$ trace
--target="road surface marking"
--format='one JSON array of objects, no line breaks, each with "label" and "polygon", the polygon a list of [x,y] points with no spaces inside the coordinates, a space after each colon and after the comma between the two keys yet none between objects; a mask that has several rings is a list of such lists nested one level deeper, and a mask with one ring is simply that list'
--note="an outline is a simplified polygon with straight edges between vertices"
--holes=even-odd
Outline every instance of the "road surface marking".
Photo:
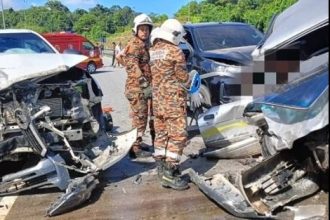
[{"label": "road surface marking", "polygon": [[5,219],[13,205],[18,196],[7,196],[0,199],[0,220],[5,220]]}]

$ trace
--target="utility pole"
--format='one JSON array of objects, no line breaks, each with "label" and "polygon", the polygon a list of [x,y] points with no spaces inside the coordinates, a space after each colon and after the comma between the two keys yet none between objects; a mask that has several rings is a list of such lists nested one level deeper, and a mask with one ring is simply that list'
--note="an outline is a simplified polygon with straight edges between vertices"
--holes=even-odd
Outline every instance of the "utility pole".
[{"label": "utility pole", "polygon": [[2,14],[3,28],[4,30],[6,27],[5,22],[4,9],[3,4],[3,0],[1,0]]},{"label": "utility pole", "polygon": [[190,0],[188,2],[188,23],[190,23]]}]

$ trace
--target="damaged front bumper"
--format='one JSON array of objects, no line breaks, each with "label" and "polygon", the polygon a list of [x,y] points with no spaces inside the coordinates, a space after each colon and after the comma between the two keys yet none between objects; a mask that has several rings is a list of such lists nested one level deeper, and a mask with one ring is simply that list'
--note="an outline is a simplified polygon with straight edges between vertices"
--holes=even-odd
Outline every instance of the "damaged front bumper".
[{"label": "damaged front bumper", "polygon": [[193,170],[189,168],[189,174],[191,181],[197,185],[201,191],[231,214],[238,217],[245,218],[264,218],[258,215],[245,199],[239,190],[233,185],[221,174],[217,174],[210,178],[199,175]]},{"label": "damaged front bumper", "polygon": [[190,169],[189,174],[191,181],[197,185],[201,191],[234,216],[245,218],[277,218],[274,214],[275,210],[284,205],[295,200],[311,195],[319,190],[318,179],[318,173],[307,169],[316,170],[311,159],[308,155],[304,155],[297,161],[297,152],[287,151],[282,151],[238,175],[233,185],[225,176],[219,173],[211,177],[206,177],[197,174],[194,170]]},{"label": "damaged front bumper", "polygon": [[[70,210],[73,208],[78,206],[90,198],[92,192],[96,187],[99,182],[97,178],[99,173],[97,170],[96,172],[90,173],[82,177],[76,178],[70,181],[70,183],[67,188],[65,194],[64,194],[48,208],[47,213],[48,216],[52,216],[61,214]],[[103,151],[93,161],[99,171],[105,170],[107,169],[122,159],[129,151],[132,145],[137,137],[137,131],[135,128],[134,130],[120,134],[122,135],[112,136],[110,137],[112,145],[107,147],[103,149],[97,149]]]}]

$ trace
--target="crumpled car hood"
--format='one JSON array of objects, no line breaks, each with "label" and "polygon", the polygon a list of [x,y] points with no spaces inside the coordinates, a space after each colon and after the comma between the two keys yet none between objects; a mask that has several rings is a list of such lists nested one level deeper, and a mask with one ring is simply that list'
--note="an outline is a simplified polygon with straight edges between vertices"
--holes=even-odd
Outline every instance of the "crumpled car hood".
[{"label": "crumpled car hood", "polygon": [[327,24],[329,19],[328,8],[329,0],[318,0],[317,2],[310,0],[300,0],[290,7],[285,10],[279,15],[275,19],[272,25],[268,31],[264,40],[263,44],[260,44],[256,50],[252,52],[253,57],[262,56],[266,51],[271,50],[277,49],[284,45],[294,41],[296,39],[321,27]]},{"label": "crumpled car hood", "polygon": [[88,57],[80,55],[62,54],[0,54],[0,90],[6,89],[13,84],[27,79],[31,79],[37,77],[47,76],[51,75],[65,71],[83,61]]},{"label": "crumpled car hood", "polygon": [[203,55],[205,57],[213,60],[220,61],[226,60],[236,62],[240,64],[244,64],[244,65],[248,64],[252,61],[252,57],[251,54],[254,49],[257,46],[253,45],[252,46],[248,46],[231,48],[224,49],[210,50],[204,52]]}]

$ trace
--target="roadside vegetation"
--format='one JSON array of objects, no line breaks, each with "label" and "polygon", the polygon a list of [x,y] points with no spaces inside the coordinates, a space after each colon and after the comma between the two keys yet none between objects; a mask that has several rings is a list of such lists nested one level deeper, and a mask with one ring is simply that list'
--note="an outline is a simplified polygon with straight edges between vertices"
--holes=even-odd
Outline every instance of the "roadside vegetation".
[{"label": "roadside vegetation", "polygon": [[[43,6],[32,7],[28,9],[16,11],[12,9],[8,9],[4,11],[6,19],[5,20],[7,28],[25,28],[34,30],[40,33],[48,32],[69,31],[75,32],[83,35],[95,42],[99,42],[105,39],[106,47],[111,47],[111,42],[122,42],[124,45],[131,36],[131,29],[134,17],[140,13],[127,6],[123,7],[115,5],[109,8],[98,4],[89,10],[78,9],[72,12],[58,0],[50,0]],[[266,30],[273,15],[282,11],[298,0],[203,0],[201,1],[191,1],[182,7],[176,12],[175,17],[184,23],[189,22],[193,23],[200,22],[209,22],[234,21],[250,23],[262,31]],[[149,14],[157,26],[169,17],[164,14]]]},{"label": "roadside vegetation", "polygon": [[214,22],[228,21],[243,22],[251,24],[258,28],[260,30],[264,32],[266,31],[272,16],[281,12],[286,8],[298,1],[296,0],[204,0],[199,3],[192,1],[188,4],[182,7],[175,15],[181,22],[189,22],[193,23],[202,22]]}]

